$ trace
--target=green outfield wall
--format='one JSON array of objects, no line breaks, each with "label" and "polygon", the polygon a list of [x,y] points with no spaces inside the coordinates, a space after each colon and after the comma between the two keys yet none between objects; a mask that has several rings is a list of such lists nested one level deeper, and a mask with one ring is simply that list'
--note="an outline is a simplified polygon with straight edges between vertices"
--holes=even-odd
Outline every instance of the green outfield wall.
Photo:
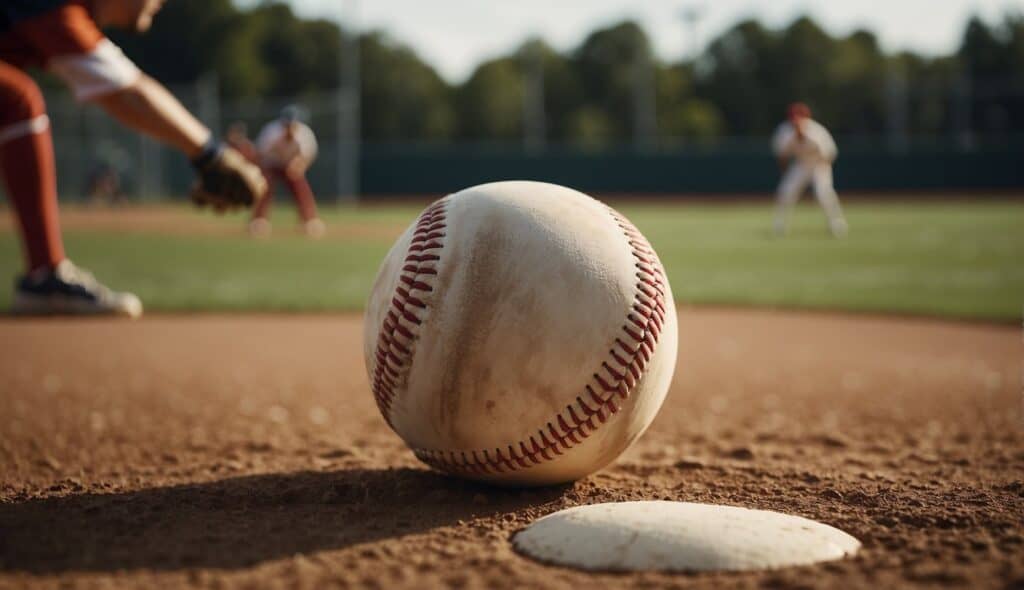
[{"label": "green outfield wall", "polygon": [[[352,150],[339,159],[337,144],[323,142],[319,158],[309,172],[309,180],[319,201],[331,202],[353,181],[344,176],[357,168],[360,195],[375,199],[416,195],[436,195],[495,180],[526,179],[553,182],[596,193],[676,194],[764,194],[773,192],[780,174],[763,138],[705,147],[685,147],[672,150],[638,151],[630,148],[594,150],[554,146],[532,153],[517,145],[469,144],[364,144],[358,147],[358,165],[352,159]],[[961,192],[972,190],[1024,190],[1024,139],[1018,142],[976,146],[965,150],[949,143],[918,145],[897,151],[865,142],[840,141],[841,153],[835,167],[835,184],[840,191],[882,192],[889,191]],[[121,179],[128,198],[133,200],[187,195],[195,177],[186,159],[167,148],[155,147],[121,167]],[[58,185],[62,200],[82,199],[94,153],[87,146],[61,137],[57,144]]]},{"label": "green outfield wall", "polygon": [[[629,193],[754,193],[772,191],[778,181],[778,167],[767,149],[754,147],[696,148],[673,151],[641,152],[631,149],[592,151],[577,149],[550,148],[538,153],[502,146],[445,146],[365,145],[360,160],[360,184],[364,195],[402,195],[446,192],[488,181],[508,179],[530,179],[558,183],[589,191]],[[970,149],[934,146],[895,151],[865,147],[844,149],[835,165],[835,179],[838,190],[877,191],[992,189],[1024,188],[1024,146],[1007,145]]]}]

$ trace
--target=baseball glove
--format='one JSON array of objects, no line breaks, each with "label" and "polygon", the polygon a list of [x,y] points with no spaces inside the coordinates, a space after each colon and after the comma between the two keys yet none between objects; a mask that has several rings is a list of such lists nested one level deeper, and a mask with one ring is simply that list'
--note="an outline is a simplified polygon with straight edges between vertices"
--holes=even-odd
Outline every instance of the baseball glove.
[{"label": "baseball glove", "polygon": [[192,163],[199,177],[191,195],[192,202],[201,207],[209,205],[218,213],[242,207],[249,207],[264,197],[267,185],[260,169],[249,162],[237,151],[218,142],[211,142]]}]

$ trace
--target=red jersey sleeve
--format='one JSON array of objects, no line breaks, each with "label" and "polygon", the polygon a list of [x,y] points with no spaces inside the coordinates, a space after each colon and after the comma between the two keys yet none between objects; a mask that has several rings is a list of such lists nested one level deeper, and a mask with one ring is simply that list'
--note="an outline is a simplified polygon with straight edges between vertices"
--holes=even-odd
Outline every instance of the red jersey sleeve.
[{"label": "red jersey sleeve", "polygon": [[53,57],[88,53],[94,50],[105,37],[98,27],[85,7],[77,3],[69,3],[59,7],[16,23],[13,28],[14,32],[28,42],[38,53],[40,60],[44,63]]},{"label": "red jersey sleeve", "polygon": [[12,28],[11,33],[19,37],[33,52],[39,63],[65,81],[79,100],[89,100],[129,86],[135,82],[141,74],[137,67],[111,42],[103,34],[84,5],[79,2],[70,2],[46,12],[18,22]]}]

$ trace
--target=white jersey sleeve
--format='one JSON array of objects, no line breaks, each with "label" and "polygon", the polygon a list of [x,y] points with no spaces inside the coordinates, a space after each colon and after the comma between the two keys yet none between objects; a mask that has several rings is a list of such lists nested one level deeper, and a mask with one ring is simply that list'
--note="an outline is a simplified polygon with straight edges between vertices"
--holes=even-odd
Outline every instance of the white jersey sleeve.
[{"label": "white jersey sleeve", "polygon": [[807,137],[815,146],[819,155],[822,159],[830,162],[835,160],[838,154],[838,149],[832,136],[828,130],[822,125],[816,121],[809,119],[806,123],[805,133]]},{"label": "white jersey sleeve", "polygon": [[318,146],[315,136],[310,128],[304,124],[299,124],[293,137],[289,137],[286,133],[286,124],[278,119],[267,124],[262,130],[257,139],[257,149],[264,164],[272,167],[288,165],[296,156],[311,163],[317,155]]},{"label": "white jersey sleeve", "polygon": [[297,140],[299,144],[299,153],[310,163],[316,159],[318,152],[318,143],[312,130],[306,124],[300,124],[297,136]]},{"label": "white jersey sleeve", "polygon": [[47,65],[49,70],[64,81],[71,88],[76,100],[87,101],[133,85],[142,75],[139,69],[115,44],[104,38],[89,52],[56,56],[49,59]]},{"label": "white jersey sleeve", "polygon": [[795,136],[795,131],[792,125],[788,122],[784,122],[777,127],[772,139],[772,145],[773,153],[778,157],[788,157],[793,155]]},{"label": "white jersey sleeve", "polygon": [[819,123],[811,119],[805,119],[800,122],[801,132],[798,136],[796,127],[790,122],[785,122],[780,125],[773,136],[773,150],[776,156],[782,158],[792,157],[809,164],[825,162],[829,163],[836,159],[838,151],[834,140],[829,132]]},{"label": "white jersey sleeve", "polygon": [[256,142],[257,149],[261,157],[266,158],[270,156],[275,146],[281,138],[283,134],[283,127],[280,121],[275,120],[266,124],[261,130]]}]

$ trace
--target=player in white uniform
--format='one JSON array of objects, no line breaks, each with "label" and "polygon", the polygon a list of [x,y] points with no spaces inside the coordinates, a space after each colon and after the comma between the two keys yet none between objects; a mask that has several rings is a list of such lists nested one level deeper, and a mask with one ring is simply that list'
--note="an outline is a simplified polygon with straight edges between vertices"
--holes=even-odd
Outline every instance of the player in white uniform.
[{"label": "player in white uniform", "polygon": [[779,161],[780,169],[785,170],[777,190],[775,232],[779,235],[785,235],[790,211],[808,185],[813,184],[814,193],[828,219],[829,229],[834,237],[844,237],[848,229],[833,183],[832,165],[838,154],[836,144],[827,129],[812,119],[810,110],[804,103],[795,103],[789,106],[788,119],[778,127],[772,139],[773,150]]},{"label": "player in white uniform", "polygon": [[289,106],[282,110],[280,117],[264,126],[256,141],[258,156],[268,184],[268,193],[254,209],[249,229],[253,236],[261,237],[270,234],[269,209],[272,198],[272,185],[275,180],[282,180],[290,190],[298,208],[304,232],[311,237],[321,237],[325,231],[324,223],[319,219],[314,196],[306,178],[305,173],[317,156],[318,145],[313,131],[302,121],[303,113],[297,106]]}]

